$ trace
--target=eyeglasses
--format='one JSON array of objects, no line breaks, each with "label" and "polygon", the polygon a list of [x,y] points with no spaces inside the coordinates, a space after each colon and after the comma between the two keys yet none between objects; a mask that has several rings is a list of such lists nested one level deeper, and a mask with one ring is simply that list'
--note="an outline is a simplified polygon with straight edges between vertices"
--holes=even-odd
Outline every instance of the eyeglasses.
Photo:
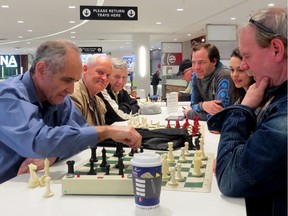
[{"label": "eyeglasses", "polygon": [[184,76],[184,74],[192,69],[192,67],[185,69],[181,75],[182,76]]},{"label": "eyeglasses", "polygon": [[266,32],[272,34],[276,35],[276,33],[275,33],[270,29],[258,22],[251,18],[250,17],[249,22],[253,24],[258,28],[261,30]]}]

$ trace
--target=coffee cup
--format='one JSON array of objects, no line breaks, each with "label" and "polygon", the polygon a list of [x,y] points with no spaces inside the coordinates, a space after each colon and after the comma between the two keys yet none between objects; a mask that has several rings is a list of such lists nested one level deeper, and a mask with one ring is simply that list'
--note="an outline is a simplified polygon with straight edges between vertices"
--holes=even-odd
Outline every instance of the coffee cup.
[{"label": "coffee cup", "polygon": [[143,209],[152,209],[158,207],[160,202],[160,198],[162,179],[162,159],[159,154],[151,153],[140,153],[135,155],[131,160],[132,168],[132,173],[133,185],[135,201],[136,206]]}]

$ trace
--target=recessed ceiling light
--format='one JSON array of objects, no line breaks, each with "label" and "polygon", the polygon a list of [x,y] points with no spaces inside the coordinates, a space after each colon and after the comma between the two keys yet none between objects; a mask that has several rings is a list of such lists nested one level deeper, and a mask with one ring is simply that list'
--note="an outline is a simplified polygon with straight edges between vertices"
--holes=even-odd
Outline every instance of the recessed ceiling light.
[{"label": "recessed ceiling light", "polygon": [[71,36],[71,39],[75,39],[75,36]]},{"label": "recessed ceiling light", "polygon": [[185,10],[181,8],[180,9],[179,7],[176,11],[181,12]]},{"label": "recessed ceiling light", "polygon": [[163,23],[159,22],[156,22],[157,25],[161,25]]},{"label": "recessed ceiling light", "polygon": [[75,34],[77,32],[71,32],[71,34]]},{"label": "recessed ceiling light", "polygon": [[19,39],[23,38],[23,36],[18,36]]},{"label": "recessed ceiling light", "polygon": [[21,20],[20,20],[16,22],[20,23],[18,24],[23,24],[25,22]]},{"label": "recessed ceiling light", "polygon": [[272,7],[276,5],[273,3],[268,4],[269,7]]},{"label": "recessed ceiling light", "polygon": [[75,6],[70,6],[67,8],[71,9],[75,9],[77,7]]},{"label": "recessed ceiling light", "polygon": [[174,41],[175,41],[179,40],[175,38]]},{"label": "recessed ceiling light", "polygon": [[231,17],[230,20],[236,20],[236,17]]},{"label": "recessed ceiling light", "polygon": [[2,8],[9,8],[9,5],[1,5]]},{"label": "recessed ceiling light", "polygon": [[74,21],[69,21],[70,24],[74,24],[76,22]]},{"label": "recessed ceiling light", "polygon": [[28,32],[32,32],[34,31],[30,29],[28,30],[26,31]]},{"label": "recessed ceiling light", "polygon": [[190,37],[192,35],[190,33],[186,35]]}]

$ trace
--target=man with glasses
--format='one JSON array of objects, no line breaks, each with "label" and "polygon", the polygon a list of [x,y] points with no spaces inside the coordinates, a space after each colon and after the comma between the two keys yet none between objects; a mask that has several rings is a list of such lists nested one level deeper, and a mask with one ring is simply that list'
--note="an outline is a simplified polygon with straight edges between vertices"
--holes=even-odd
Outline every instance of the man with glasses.
[{"label": "man with glasses", "polygon": [[[264,216],[282,216],[287,215],[287,38],[287,8],[280,8],[268,7],[255,12],[251,17],[248,24],[239,30],[239,48],[243,58],[241,64],[241,69],[250,71],[255,79],[256,83],[250,86],[241,104],[234,105],[211,117],[208,121],[209,130],[220,132],[221,136],[218,148],[216,168],[216,177],[221,192],[225,195],[233,197],[245,197],[247,214],[249,216],[259,215]],[[260,111],[255,114],[256,109]]]},{"label": "man with glasses", "polygon": [[192,84],[191,103],[189,108],[183,110],[184,115],[193,120],[195,116],[199,116],[199,120],[203,120],[205,121],[210,117],[224,108],[232,104],[233,104],[232,96],[234,83],[231,79],[230,72],[229,68],[223,65],[220,61],[220,55],[217,47],[208,43],[202,43],[192,46],[192,62],[193,68],[194,73],[192,77]]},{"label": "man with glasses", "polygon": [[128,66],[126,61],[122,59],[118,58],[113,58],[112,61],[113,69],[111,74],[109,78],[109,83],[107,87],[103,91],[98,93],[98,94],[103,100],[105,104],[107,111],[105,115],[105,123],[110,125],[117,121],[123,121],[128,120],[131,116],[131,114],[137,114],[140,108],[138,104],[136,99],[132,98],[124,88],[128,77]]},{"label": "man with glasses", "polygon": [[188,84],[187,89],[186,87],[185,91],[179,91],[178,100],[181,101],[190,101],[191,99],[192,84],[191,82],[193,70],[192,67],[192,61],[189,59],[185,59],[180,63],[179,68],[179,70],[176,75],[177,76],[179,76],[187,82]]}]

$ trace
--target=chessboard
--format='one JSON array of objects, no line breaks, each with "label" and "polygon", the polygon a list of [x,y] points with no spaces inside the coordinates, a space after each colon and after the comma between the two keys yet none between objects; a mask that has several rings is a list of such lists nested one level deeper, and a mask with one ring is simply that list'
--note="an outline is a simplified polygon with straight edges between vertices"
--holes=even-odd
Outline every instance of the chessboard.
[{"label": "chessboard", "polygon": [[[88,160],[77,167],[72,175],[68,173],[62,179],[62,194],[74,194],[113,195],[133,195],[132,171],[132,167],[130,163],[132,156],[129,156],[130,148],[124,148],[125,151],[122,157],[124,166],[123,169],[123,173],[119,176],[119,168],[115,168],[118,161],[118,157],[114,156],[116,150],[110,149],[106,149],[106,158],[107,162],[110,166],[109,171],[109,175],[105,175],[107,171],[105,167],[99,167],[102,162],[101,152],[97,152],[97,159],[99,160],[92,165],[96,173],[95,175],[88,175],[91,165]],[[213,165],[213,154],[205,154],[206,158],[202,160],[201,172],[201,176],[193,176],[193,158],[195,154],[195,150],[191,150],[189,156],[186,156],[186,162],[179,162],[181,151],[173,151],[175,162],[169,164],[170,167],[175,166],[179,163],[181,163],[181,173],[183,177],[183,181],[174,186],[169,185],[169,180],[162,179],[162,190],[197,192],[210,192],[212,183]],[[169,153],[166,151],[155,151],[149,150],[149,152],[163,155]]]}]

